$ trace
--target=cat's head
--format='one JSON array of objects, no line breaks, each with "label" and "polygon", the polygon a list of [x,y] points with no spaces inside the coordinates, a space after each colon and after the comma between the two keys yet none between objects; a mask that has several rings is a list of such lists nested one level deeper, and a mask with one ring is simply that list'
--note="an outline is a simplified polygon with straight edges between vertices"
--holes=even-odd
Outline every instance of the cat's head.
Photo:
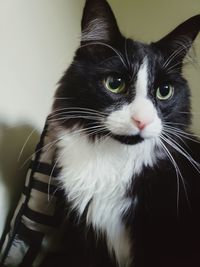
[{"label": "cat's head", "polygon": [[83,13],[82,24],[82,34],[80,46],[77,50],[73,62],[61,80],[60,85],[56,93],[51,119],[57,126],[78,131],[93,137],[111,136],[122,143],[135,144],[145,139],[153,138],[158,139],[164,131],[170,130],[170,127],[184,129],[190,122],[190,92],[186,81],[182,76],[182,70],[183,62],[190,48],[200,29],[200,15],[195,16],[183,23],[159,41],[149,44],[144,44],[125,37],[121,34],[112,10],[105,0],[87,0]]}]

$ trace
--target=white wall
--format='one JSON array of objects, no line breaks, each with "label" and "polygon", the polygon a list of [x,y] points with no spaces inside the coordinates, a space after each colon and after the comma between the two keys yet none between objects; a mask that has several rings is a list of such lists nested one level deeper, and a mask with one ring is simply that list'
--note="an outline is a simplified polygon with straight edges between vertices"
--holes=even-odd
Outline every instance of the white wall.
[{"label": "white wall", "polygon": [[[80,28],[80,23],[83,1],[61,0],[0,0],[0,215],[0,236],[11,204],[13,207],[16,205],[20,190],[18,188],[22,187],[27,167],[20,169],[21,165],[33,152],[34,147],[37,142],[46,117],[50,109],[57,82],[72,59],[73,53],[79,42]],[[20,161],[18,163],[18,157],[22,147],[30,133],[36,128],[36,130],[31,137],[24,150]]]},{"label": "white wall", "polygon": [[79,3],[82,1],[60,0],[1,0],[0,3],[0,96],[0,119],[10,123],[27,122],[41,128],[51,105],[53,95],[57,82],[67,65],[71,60],[73,52],[78,43],[80,17],[81,9]]},{"label": "white wall", "polygon": [[[56,87],[56,83],[71,60],[73,53],[79,42],[80,22],[84,0],[0,0],[0,212],[1,216],[0,225],[0,236],[4,225],[1,223],[7,216],[10,204],[16,205],[18,194],[13,196],[13,192],[18,192],[17,188],[22,186],[26,168],[19,169],[23,162],[30,154],[37,141],[52,102],[52,97]],[[109,0],[117,16],[122,32],[142,41],[156,40],[172,29],[178,24],[191,16],[200,12],[200,0],[150,0]],[[199,104],[200,96],[200,69],[191,68],[187,74],[193,89],[194,99],[194,111],[200,112]],[[17,161],[21,148],[30,133],[35,127],[38,131],[33,134],[24,151],[20,162]],[[200,133],[199,113],[195,113],[194,130]],[[200,37],[196,43],[198,50],[198,57],[200,60]]]}]

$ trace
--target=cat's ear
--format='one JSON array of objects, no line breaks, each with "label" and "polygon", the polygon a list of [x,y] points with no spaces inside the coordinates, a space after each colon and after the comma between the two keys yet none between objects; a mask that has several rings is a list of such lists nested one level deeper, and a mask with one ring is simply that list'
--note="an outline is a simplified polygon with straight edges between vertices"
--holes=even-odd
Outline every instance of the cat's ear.
[{"label": "cat's ear", "polygon": [[173,60],[178,61],[182,61],[188,52],[192,45],[200,30],[200,15],[195,15],[197,16],[192,17],[178,26],[171,32],[159,41],[153,44],[155,45],[161,50],[163,54],[167,55],[169,57],[171,56]]},{"label": "cat's ear", "polygon": [[121,35],[115,17],[110,6],[106,0],[86,0],[86,3],[84,8],[81,26],[82,30],[81,41],[83,43],[99,41],[101,41],[109,43],[115,41],[122,36]]}]

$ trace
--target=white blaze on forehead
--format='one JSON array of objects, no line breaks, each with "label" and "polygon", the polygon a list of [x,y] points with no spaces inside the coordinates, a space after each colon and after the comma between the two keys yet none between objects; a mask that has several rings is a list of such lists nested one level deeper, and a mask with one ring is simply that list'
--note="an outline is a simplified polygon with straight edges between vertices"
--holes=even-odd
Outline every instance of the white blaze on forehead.
[{"label": "white blaze on forehead", "polygon": [[147,97],[148,87],[148,63],[147,58],[145,58],[138,72],[137,77],[136,83],[135,85],[136,93],[136,97],[138,96],[143,97]]},{"label": "white blaze on forehead", "polygon": [[132,116],[137,120],[145,123],[149,123],[155,119],[156,114],[156,110],[151,100],[147,97],[148,95],[148,62],[147,58],[144,58],[144,60],[139,70],[137,75],[137,79],[135,85],[136,95],[134,101],[130,104],[130,108],[132,113]]}]

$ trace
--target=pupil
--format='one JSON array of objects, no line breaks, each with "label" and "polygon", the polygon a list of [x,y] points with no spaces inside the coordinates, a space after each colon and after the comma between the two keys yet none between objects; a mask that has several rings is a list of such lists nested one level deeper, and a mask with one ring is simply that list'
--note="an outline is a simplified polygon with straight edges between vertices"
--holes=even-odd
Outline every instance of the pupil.
[{"label": "pupil", "polygon": [[161,86],[160,88],[160,92],[162,96],[166,96],[170,93],[169,92],[170,89],[168,85],[164,85],[166,86]]},{"label": "pupil", "polygon": [[111,78],[109,84],[112,89],[118,89],[121,85],[121,78]]}]

